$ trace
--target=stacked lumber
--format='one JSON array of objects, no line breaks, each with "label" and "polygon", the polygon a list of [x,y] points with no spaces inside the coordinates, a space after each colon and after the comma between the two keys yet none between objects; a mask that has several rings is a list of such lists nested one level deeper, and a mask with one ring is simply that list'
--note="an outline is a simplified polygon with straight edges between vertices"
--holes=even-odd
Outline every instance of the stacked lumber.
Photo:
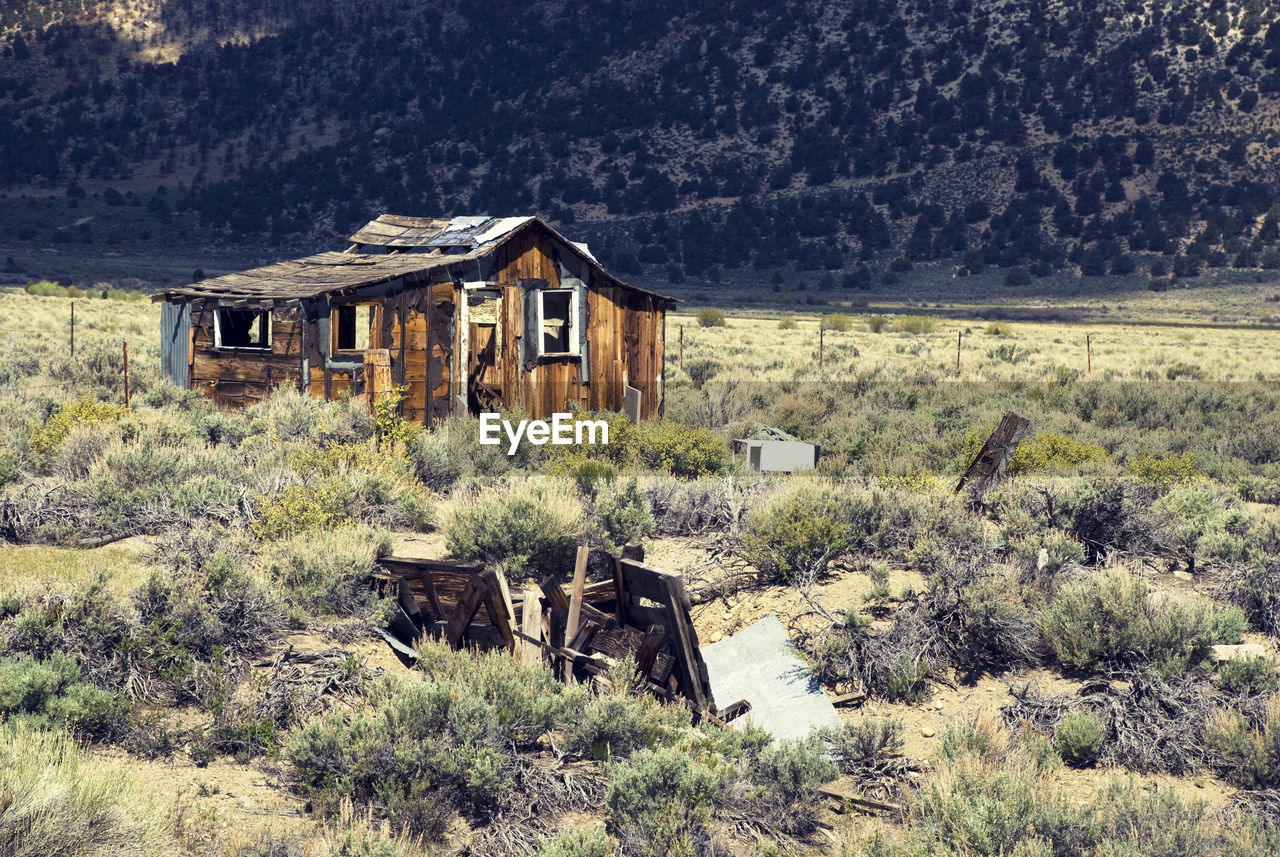
[{"label": "stacked lumber", "polygon": [[486,568],[476,563],[392,556],[383,559],[375,578],[396,597],[400,610],[383,636],[404,658],[416,657],[415,642],[425,636],[442,639],[452,647],[504,648],[524,663],[549,666],[567,683],[586,682],[604,675],[612,665],[629,656],[635,659],[638,673],[651,691],[665,698],[682,698],[702,717],[715,718],[717,713],[690,613],[691,603],[680,575],[643,564],[641,553],[604,558],[603,566],[612,568],[612,579],[586,582],[590,556],[588,549],[580,547],[569,584],[560,584],[554,574],[543,577],[538,584],[513,591],[500,568]]}]

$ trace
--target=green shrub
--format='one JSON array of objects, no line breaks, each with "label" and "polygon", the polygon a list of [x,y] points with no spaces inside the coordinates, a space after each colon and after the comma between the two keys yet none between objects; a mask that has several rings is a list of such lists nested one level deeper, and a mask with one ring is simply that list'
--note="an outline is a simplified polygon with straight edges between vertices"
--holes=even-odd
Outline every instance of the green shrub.
[{"label": "green shrub", "polygon": [[670,420],[643,421],[638,427],[638,451],[640,462],[650,468],[666,470],[679,478],[697,478],[718,474],[727,468],[729,457],[727,445],[721,437],[708,429],[689,426]]},{"label": "green shrub", "polygon": [[100,857],[107,854],[149,855],[160,853],[163,831],[156,815],[118,764],[89,756],[65,733],[33,729],[26,725],[0,724],[0,806],[0,853],[10,857]]},{"label": "green shrub", "polygon": [[931,333],[936,328],[937,320],[931,316],[904,316],[898,318],[895,323],[899,330],[907,334],[916,335]]},{"label": "green shrub", "polygon": [[368,582],[377,558],[390,552],[390,538],[384,533],[354,527],[341,530],[314,533],[278,540],[263,550],[259,560],[262,571],[278,588],[286,603],[305,616],[317,614],[348,615],[360,613],[372,603]]},{"label": "green shrub", "polygon": [[1031,281],[1031,274],[1025,267],[1019,266],[1015,266],[1008,271],[1004,281],[1006,286],[1018,287],[1028,285]]},{"label": "green shrub", "polygon": [[74,427],[94,425],[118,420],[129,412],[123,406],[106,403],[87,397],[83,397],[71,402],[57,406],[52,413],[42,424],[29,426],[28,435],[32,449],[41,455],[48,456],[56,452]]},{"label": "green shrub", "polygon": [[1044,472],[1061,473],[1070,471],[1085,463],[1107,461],[1110,456],[1101,446],[1086,444],[1057,432],[1042,432],[1020,444],[1011,461],[1008,470],[1011,475]]},{"label": "green shrub", "polygon": [[793,330],[798,328],[798,324],[794,316],[788,315],[783,317],[779,320],[778,329],[783,330]]},{"label": "green shrub", "polygon": [[1180,454],[1172,454],[1161,457],[1145,454],[1129,462],[1126,468],[1128,474],[1138,479],[1164,489],[1193,484],[1205,477],[1199,467],[1197,457],[1192,451]]},{"label": "green shrub", "polygon": [[1012,335],[1013,331],[1012,326],[1007,322],[996,321],[987,325],[983,332],[987,336],[1007,337]]},{"label": "green shrub", "polygon": [[612,857],[616,852],[616,843],[603,828],[573,828],[561,831],[540,843],[538,850],[534,853],[534,857]]},{"label": "green shrub", "polygon": [[1221,688],[1231,694],[1251,696],[1275,693],[1280,687],[1280,664],[1271,658],[1263,656],[1248,656],[1235,658],[1222,664],[1218,669],[1218,682]]},{"label": "green shrub", "polygon": [[904,653],[898,663],[890,668],[885,678],[886,684],[884,695],[887,700],[895,702],[914,703],[924,698],[927,691],[927,681],[931,668],[931,664],[928,658],[916,658]]},{"label": "green shrub", "polygon": [[1242,609],[1252,627],[1275,637],[1280,637],[1280,565],[1273,559],[1261,562],[1231,564],[1221,573],[1217,586],[1217,595]]},{"label": "green shrub", "polygon": [[1105,477],[1058,497],[1059,509],[1069,535],[1084,546],[1086,563],[1097,564],[1110,553],[1118,551],[1137,557],[1166,555],[1169,549],[1167,523],[1152,512],[1153,491],[1145,484]]},{"label": "green shrub", "polygon": [[1184,673],[1188,667],[1206,659],[1212,645],[1238,642],[1245,628],[1245,619],[1239,608],[1211,606],[1200,602],[1187,602],[1152,594],[1144,581],[1122,572],[1110,572],[1063,584],[1040,617],[1040,627],[1060,663],[1076,669],[1098,671],[1121,665],[1150,665],[1165,677]]},{"label": "green shrub", "polygon": [[351,514],[354,504],[354,492],[348,483],[338,478],[327,478],[308,485],[290,485],[274,496],[260,496],[256,519],[253,525],[254,533],[262,540],[275,541],[309,533],[324,532],[351,525],[353,521]]},{"label": "green shrub", "polygon": [[1205,743],[1211,752],[1210,762],[1217,772],[1231,782],[1248,789],[1272,789],[1280,786],[1280,704],[1273,698],[1269,703],[1257,728],[1242,712],[1233,710],[1216,712],[1205,728]]},{"label": "green shrub", "polygon": [[586,459],[574,466],[568,473],[584,494],[594,496],[603,486],[612,485],[616,478],[617,472],[613,466],[605,462],[592,459]]},{"label": "green shrub", "polygon": [[45,728],[65,728],[78,735],[94,738],[107,738],[122,731],[129,708],[118,695],[98,687],[84,678],[81,668],[75,659],[56,650],[42,660],[29,655],[13,660],[0,658],[0,719],[20,718]]},{"label": "green shrub", "polygon": [[823,329],[839,332],[848,332],[852,327],[853,321],[852,317],[844,313],[835,312],[826,314],[821,317],[820,324]]},{"label": "green shrub", "polygon": [[720,371],[722,365],[714,360],[702,358],[688,361],[685,371],[689,376],[695,388],[700,389]]},{"label": "green shrub", "polygon": [[903,723],[894,719],[865,717],[856,721],[847,721],[838,728],[829,727],[821,731],[820,736],[830,747],[830,752],[841,772],[855,778],[864,773],[874,773],[888,759],[899,754],[903,747]]},{"label": "green shrub", "polygon": [[826,573],[831,562],[850,551],[871,527],[872,507],[868,497],[839,490],[825,485],[803,483],[772,498],[767,504],[748,515],[741,550],[743,557],[755,567],[765,582],[807,586]]},{"label": "green shrub", "polygon": [[[663,706],[650,696],[631,694],[623,687],[612,692],[593,697],[587,704],[567,712],[563,730],[563,749],[580,757],[603,761],[627,758],[640,750],[659,746],[661,738],[682,727],[688,727],[690,722],[687,709]],[[624,671],[635,669],[632,664],[621,664],[613,669]]]},{"label": "green shrub", "polygon": [[1102,748],[1103,736],[1102,724],[1096,716],[1087,712],[1076,711],[1065,714],[1055,726],[1054,739],[1055,747],[1062,760],[1076,767],[1092,766],[1096,763]]},{"label": "green shrub", "polygon": [[601,540],[603,548],[610,553],[619,554],[623,546],[634,543],[640,544],[654,532],[655,523],[651,507],[647,498],[639,489],[637,479],[633,476],[621,484],[609,484],[597,492],[594,509],[602,528]]},{"label": "green shrub", "polygon": [[605,808],[610,822],[629,852],[657,857],[702,854],[710,838],[708,826],[711,819],[713,800],[721,780],[712,770],[683,751],[664,748],[639,752],[625,762],[608,766],[609,782],[605,794]]},{"label": "green shrub", "polygon": [[302,726],[288,744],[287,755],[296,767],[296,790],[315,797],[323,814],[333,815],[347,798],[357,804],[375,803],[396,828],[415,835],[438,836],[456,811],[478,821],[528,804],[529,784],[520,754],[532,751],[541,736],[587,702],[585,688],[564,686],[547,670],[523,665],[502,651],[481,655],[451,650],[444,642],[425,642],[419,647],[422,680],[386,680],[370,694],[374,710],[353,715],[349,722],[336,712]]},{"label": "green shrub", "polygon": [[697,324],[701,327],[705,328],[714,327],[725,327],[727,323],[725,315],[721,310],[711,307],[706,307],[697,311],[696,318]]},{"label": "green shrub", "polygon": [[549,480],[541,485],[523,484],[490,488],[457,503],[444,525],[446,546],[451,553],[461,558],[487,562],[505,562],[512,572],[517,574],[529,569],[543,573],[562,569],[583,534],[583,508],[576,494],[567,484],[557,480]]},{"label": "green shrub", "polygon": [[25,291],[29,294],[35,296],[66,297],[68,293],[68,288],[51,281],[43,280],[27,284]]},{"label": "green shrub", "polygon": [[869,330],[873,333],[880,333],[889,325],[890,321],[887,317],[879,315],[874,315],[867,318],[867,323]]}]

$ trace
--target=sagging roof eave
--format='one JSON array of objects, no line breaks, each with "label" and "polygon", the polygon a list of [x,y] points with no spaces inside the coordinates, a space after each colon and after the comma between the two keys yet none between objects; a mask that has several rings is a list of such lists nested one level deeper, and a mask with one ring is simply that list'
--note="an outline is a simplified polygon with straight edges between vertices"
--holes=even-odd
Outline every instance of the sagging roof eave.
[{"label": "sagging roof eave", "polygon": [[[153,296],[152,300],[169,302],[214,301],[227,306],[286,306],[338,295],[354,295],[363,290],[377,287],[399,278],[415,278],[413,283],[406,282],[405,289],[420,284],[419,276],[440,268],[448,270],[454,265],[476,260],[492,254],[502,245],[535,224],[539,226],[586,263],[595,273],[609,284],[650,296],[667,304],[679,303],[677,299],[626,282],[611,274],[595,259],[539,217],[531,217],[527,222],[465,253],[434,256],[423,255],[423,264],[386,271],[359,282],[335,287],[329,286],[305,292],[305,285],[279,285],[280,294],[272,295],[269,289],[250,294],[229,287],[224,291],[195,284],[187,288],[166,290]],[[401,262],[420,254],[395,255]],[[272,266],[265,266],[256,270],[264,270]],[[262,281],[271,279],[263,275]],[[303,259],[291,261],[302,263]]]},{"label": "sagging roof eave", "polygon": [[671,304],[678,303],[678,299],[649,290],[621,280],[607,271],[596,259],[584,252],[573,242],[568,239],[549,224],[538,217],[534,217],[529,223],[513,231],[511,235],[515,234],[535,223],[539,224],[570,250],[581,258],[597,272],[609,281],[615,285],[645,294]]}]

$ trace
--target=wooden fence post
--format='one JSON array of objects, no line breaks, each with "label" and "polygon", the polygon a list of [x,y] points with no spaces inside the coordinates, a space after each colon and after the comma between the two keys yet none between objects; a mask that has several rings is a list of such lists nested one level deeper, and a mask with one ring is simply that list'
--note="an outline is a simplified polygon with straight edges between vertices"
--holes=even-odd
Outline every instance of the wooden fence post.
[{"label": "wooden fence post", "polygon": [[824,328],[821,316],[819,319],[819,368],[820,372],[823,371],[824,365]]},{"label": "wooden fence post", "polygon": [[74,361],[75,355],[75,340],[74,336],[75,326],[75,303],[73,299],[70,304],[70,356]]},{"label": "wooden fence post", "polygon": [[683,354],[684,350],[683,343],[683,325],[680,325],[679,332],[679,367],[682,373],[684,369],[683,360]]},{"label": "wooden fence post", "polygon": [[1086,334],[1087,371],[1087,374],[1091,374],[1091,334]]},{"label": "wooden fence post", "polygon": [[961,345],[962,331],[957,330],[956,372],[959,373],[961,368]]},{"label": "wooden fence post", "polygon": [[123,341],[123,349],[124,389],[124,395],[126,408],[130,408],[130,389],[129,366],[129,354],[127,341]]}]

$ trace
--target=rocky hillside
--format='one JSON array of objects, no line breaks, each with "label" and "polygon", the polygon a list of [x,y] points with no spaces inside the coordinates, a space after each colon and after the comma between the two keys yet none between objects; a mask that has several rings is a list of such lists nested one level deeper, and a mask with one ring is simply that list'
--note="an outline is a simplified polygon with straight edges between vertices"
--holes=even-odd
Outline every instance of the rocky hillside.
[{"label": "rocky hillside", "polygon": [[[608,0],[581,7],[561,1],[273,0],[248,5],[206,0],[10,2],[0,13],[0,194],[151,199],[151,216],[182,215],[191,225],[190,241],[261,246],[330,244],[374,213],[537,212],[603,245],[613,268],[645,282],[716,278],[732,269],[831,272],[823,281],[858,288],[934,259],[968,272],[998,264],[1014,282],[1068,267],[1089,276],[1145,270],[1188,278],[1213,267],[1280,267],[1275,128],[1280,94],[1280,32],[1274,0],[1062,3],[1033,0],[891,2]],[[37,246],[51,237],[35,226],[18,238]]]}]

